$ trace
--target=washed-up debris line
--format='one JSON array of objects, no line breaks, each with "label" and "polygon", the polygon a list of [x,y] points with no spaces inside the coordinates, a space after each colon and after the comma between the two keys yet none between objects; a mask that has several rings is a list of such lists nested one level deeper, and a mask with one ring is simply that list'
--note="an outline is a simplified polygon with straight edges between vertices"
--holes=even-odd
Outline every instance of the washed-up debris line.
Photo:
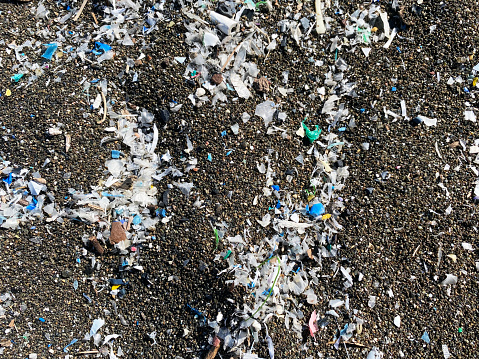
[{"label": "washed-up debris line", "polygon": [[[348,15],[341,28],[327,15],[332,11],[344,11],[328,2],[315,1],[315,12],[304,9],[294,12],[288,5],[285,16],[274,29],[260,28],[257,22],[266,13],[275,11],[277,5],[268,1],[254,2],[249,0],[241,4],[228,1],[215,4],[201,1],[195,4],[181,3],[189,57],[174,57],[184,68],[183,78],[202,84],[188,98],[190,103],[171,103],[158,120],[149,109],[114,111],[108,92],[114,81],[84,79],[80,85],[93,109],[100,111],[106,134],[102,144],[112,140],[121,140],[128,150],[113,152],[105,165],[109,175],[85,193],[71,189],[69,195],[76,205],[60,208],[39,173],[16,167],[4,159],[0,165],[3,187],[0,191],[0,220],[2,228],[15,229],[30,220],[62,221],[67,218],[93,224],[95,229],[83,237],[84,247],[93,248],[98,256],[107,248],[115,246],[121,253],[121,269],[144,271],[135,244],[150,242],[155,226],[167,226],[174,213],[156,187],[157,183],[167,181],[169,190],[177,189],[187,196],[198,193],[196,207],[202,205],[195,183],[183,181],[182,177],[199,166],[191,140],[186,136],[185,158],[174,158],[169,152],[157,153],[162,127],[184,106],[210,106],[219,112],[221,103],[262,96],[263,100],[243,116],[243,123],[231,127],[236,135],[253,115],[264,121],[264,132],[280,141],[287,139],[308,140],[305,149],[294,158],[282,160],[299,172],[307,159],[315,163],[305,200],[276,184],[277,158],[273,153],[257,159],[257,170],[264,181],[251,206],[257,206],[263,198],[271,198],[277,205],[264,209],[264,216],[249,223],[242,233],[232,232],[226,222],[213,223],[213,232],[201,234],[225,245],[216,255],[215,261],[227,261],[229,267],[224,271],[235,275],[227,284],[245,287],[247,295],[226,328],[220,314],[216,320],[202,320],[197,323],[211,328],[212,353],[216,354],[221,341],[223,350],[247,358],[257,357],[246,343],[250,337],[257,344],[262,327],[274,316],[282,317],[286,327],[301,340],[304,323],[308,324],[311,336],[339,316],[341,307],[353,312],[354,306],[348,296],[348,289],[362,279],[353,276],[354,268],[343,266],[337,258],[342,246],[335,240],[343,228],[339,217],[347,204],[340,194],[347,182],[349,173],[343,150],[351,145],[344,137],[344,131],[355,128],[357,121],[348,107],[347,99],[359,97],[354,79],[348,79],[349,64],[340,56],[340,50],[346,48],[367,58],[373,50],[372,43],[381,43],[384,49],[390,48],[398,34],[398,28],[390,28],[387,13],[375,2]],[[133,39],[146,43],[149,35],[170,21],[169,6],[164,0],[146,11],[139,3],[123,0],[105,6],[103,24],[90,34],[83,34],[80,26],[71,31],[40,30],[49,43],[27,41],[20,45],[6,44],[19,63],[12,77],[14,86],[27,87],[39,79],[50,65],[48,61],[55,57],[58,77],[71,59],[79,58],[83,63],[100,63],[115,58],[115,47],[133,45]],[[259,75],[269,55],[283,46],[287,38],[292,38],[316,66],[322,66],[324,56],[336,59],[307,100],[317,103],[315,108],[303,107],[304,117],[282,111],[281,103],[276,103],[268,95],[273,93],[286,99],[296,89],[288,87],[288,73],[283,73],[284,83],[278,85]],[[318,304],[317,287],[321,278],[331,272],[343,277],[343,288],[320,314],[314,311],[308,319],[300,304],[300,297],[312,305]],[[102,340],[99,331],[106,321],[97,318],[83,341],[92,340],[99,353],[115,357],[112,342],[119,334],[108,335]],[[332,344],[337,348],[352,339],[365,323],[358,313],[339,331]],[[419,115],[412,119],[414,125],[436,126],[438,120]],[[43,4],[38,3],[35,15],[40,22],[50,16]],[[56,19],[59,25],[68,24],[77,9],[72,9]],[[472,104],[465,104],[464,120],[477,121]],[[409,121],[403,103],[401,116],[385,108],[385,115]],[[41,50],[42,60],[25,54],[26,49]],[[266,333],[270,357],[274,357],[274,340]],[[441,284],[446,286],[457,283],[457,277],[451,274]],[[373,346],[367,358],[381,357],[381,351]],[[479,139],[468,148],[471,154],[479,153]],[[63,135],[59,127],[48,129],[48,136]],[[329,125],[320,129],[317,109]],[[260,242],[252,242],[252,233],[265,234]],[[111,283],[114,287],[110,293],[116,295],[121,291],[120,284]],[[73,339],[63,352],[71,350],[78,339]],[[0,302],[8,304],[9,294],[3,294]],[[477,86],[477,65],[471,74]],[[139,17],[145,21],[139,28],[134,20]],[[100,89],[91,97],[92,83]],[[370,297],[369,306],[374,308],[376,297]],[[474,193],[479,198],[479,185],[476,181]],[[393,322],[398,328],[401,322],[398,316]],[[426,331],[422,338],[426,343],[430,338]],[[134,60],[128,60],[127,67],[134,67]],[[123,351],[118,347],[115,354],[120,357]],[[450,78],[448,84],[463,80]],[[286,179],[291,184],[293,177],[292,172]],[[320,50],[319,41],[327,46]],[[459,143],[466,151],[466,142]]]}]

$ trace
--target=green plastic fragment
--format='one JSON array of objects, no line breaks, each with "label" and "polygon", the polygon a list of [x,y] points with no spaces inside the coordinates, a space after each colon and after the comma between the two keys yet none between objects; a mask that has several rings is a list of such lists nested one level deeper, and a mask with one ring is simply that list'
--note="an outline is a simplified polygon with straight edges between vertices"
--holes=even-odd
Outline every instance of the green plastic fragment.
[{"label": "green plastic fragment", "polygon": [[463,328],[461,327],[459,327],[458,330],[459,333],[462,333],[463,332]]},{"label": "green plastic fragment", "polygon": [[214,228],[215,242],[216,246],[215,247],[215,251],[218,247],[219,243],[219,239],[218,232],[216,228]]},{"label": "green plastic fragment", "polygon": [[255,4],[256,8],[257,8],[264,4],[268,4],[267,3],[266,1],[259,1],[259,2]]},{"label": "green plastic fragment", "polygon": [[224,257],[225,261],[231,254],[233,252],[230,250],[229,249]]},{"label": "green plastic fragment", "polygon": [[14,81],[17,82],[25,75],[23,73],[19,73],[14,75],[10,78]]},{"label": "green plastic fragment", "polygon": [[318,125],[315,125],[316,129],[314,131],[310,131],[308,127],[302,122],[303,129],[305,130],[305,133],[311,144],[312,143],[318,139],[321,133],[321,130]]}]

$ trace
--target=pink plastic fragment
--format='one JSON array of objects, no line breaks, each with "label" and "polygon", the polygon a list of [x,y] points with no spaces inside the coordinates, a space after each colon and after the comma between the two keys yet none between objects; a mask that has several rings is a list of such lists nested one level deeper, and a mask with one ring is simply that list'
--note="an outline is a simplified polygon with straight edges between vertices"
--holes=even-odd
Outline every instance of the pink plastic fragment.
[{"label": "pink plastic fragment", "polygon": [[314,337],[314,335],[319,329],[317,323],[317,318],[316,311],[315,309],[311,315],[309,322],[310,335]]}]

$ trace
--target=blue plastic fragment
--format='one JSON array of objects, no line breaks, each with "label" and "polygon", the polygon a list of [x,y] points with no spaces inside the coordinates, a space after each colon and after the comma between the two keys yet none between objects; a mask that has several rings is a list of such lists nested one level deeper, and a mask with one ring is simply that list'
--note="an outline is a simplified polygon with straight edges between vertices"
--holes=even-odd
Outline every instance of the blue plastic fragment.
[{"label": "blue plastic fragment", "polygon": [[9,185],[12,183],[12,173],[9,173],[7,177],[2,180]]},{"label": "blue plastic fragment", "polygon": [[201,318],[202,316],[204,321],[206,324],[206,317],[198,310],[192,307],[191,305],[187,304],[187,306],[191,311],[192,312],[196,315]]},{"label": "blue plastic fragment", "polygon": [[391,89],[394,93],[396,91],[396,87],[392,87],[393,88]]},{"label": "blue plastic fragment", "polygon": [[226,130],[225,130],[221,132],[221,135],[222,137],[226,136],[227,132]]},{"label": "blue plastic fragment", "polygon": [[89,303],[92,303],[92,300],[87,294],[83,293],[83,296],[87,299]]},{"label": "blue plastic fragment", "polygon": [[45,319],[40,317],[39,320],[40,321],[44,323],[45,321]]},{"label": "blue plastic fragment", "polygon": [[308,214],[314,217],[316,217],[325,213],[325,209],[323,204],[321,203],[316,203],[310,208],[306,207],[306,210]]},{"label": "blue plastic fragment", "polygon": [[68,345],[64,347],[63,351],[66,353],[68,352],[68,347],[69,347],[74,344],[79,340],[77,339],[73,339]]},{"label": "blue plastic fragment", "polygon": [[277,185],[273,185],[271,186],[273,190],[278,191],[280,190],[280,187]]},{"label": "blue plastic fragment", "polygon": [[427,332],[428,331],[425,331],[421,338],[423,340],[428,344],[430,344],[430,338]]},{"label": "blue plastic fragment", "polygon": [[346,131],[347,128],[346,127],[342,127],[338,129],[339,132],[343,132]]},{"label": "blue plastic fragment", "polygon": [[111,157],[114,159],[118,159],[120,156],[121,152],[117,150],[112,150],[111,153]]},{"label": "blue plastic fragment", "polygon": [[361,113],[364,113],[365,111],[364,107],[363,109],[362,107],[360,110]]},{"label": "blue plastic fragment", "polygon": [[139,225],[142,221],[141,217],[139,215],[135,215],[132,222],[134,226],[135,225]]},{"label": "blue plastic fragment", "polygon": [[343,145],[344,145],[344,142],[335,142],[337,143],[333,143],[327,146],[327,149],[329,149],[336,146]]},{"label": "blue plastic fragment", "polygon": [[17,74],[16,74],[12,76],[11,77],[11,78],[13,81],[18,82],[24,75],[23,73],[19,73]]},{"label": "blue plastic fragment", "polygon": [[51,43],[49,44],[44,44],[47,48],[45,52],[42,56],[42,58],[44,58],[48,60],[51,60],[53,55],[57,49],[58,47],[57,43]]},{"label": "blue plastic fragment", "polygon": [[281,203],[279,199],[276,205],[277,210],[278,209],[281,208]]},{"label": "blue plastic fragment", "polygon": [[111,46],[107,44],[99,42],[95,42],[95,45],[92,51],[91,52],[96,55],[100,55],[107,52],[111,50]]},{"label": "blue plastic fragment", "polygon": [[233,152],[231,150],[227,152],[226,155],[227,156],[228,156]]},{"label": "blue plastic fragment", "polygon": [[77,290],[78,288],[78,281],[76,280],[74,280],[73,285],[74,290]]},{"label": "blue plastic fragment", "polygon": [[207,158],[208,161],[212,162],[212,157],[211,153],[208,153]]}]

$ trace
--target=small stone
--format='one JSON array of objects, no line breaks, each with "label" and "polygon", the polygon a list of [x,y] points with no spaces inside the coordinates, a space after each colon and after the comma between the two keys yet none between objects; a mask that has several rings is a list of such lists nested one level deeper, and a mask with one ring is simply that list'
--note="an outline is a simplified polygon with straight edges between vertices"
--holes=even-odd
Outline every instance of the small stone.
[{"label": "small stone", "polygon": [[254,80],[253,84],[253,88],[258,92],[265,93],[269,91],[269,87],[271,83],[271,82],[264,77],[260,77],[262,78],[256,79]]},{"label": "small stone", "polygon": [[218,73],[214,73],[211,78],[211,82],[217,85],[221,84],[223,82],[223,78],[222,74]]},{"label": "small stone", "polygon": [[112,245],[119,243],[127,238],[126,233],[123,227],[121,222],[113,222],[111,226],[110,236],[109,240]]},{"label": "small stone", "polygon": [[61,276],[63,279],[67,279],[71,277],[72,275],[72,271],[68,269],[66,269],[61,272]]}]

